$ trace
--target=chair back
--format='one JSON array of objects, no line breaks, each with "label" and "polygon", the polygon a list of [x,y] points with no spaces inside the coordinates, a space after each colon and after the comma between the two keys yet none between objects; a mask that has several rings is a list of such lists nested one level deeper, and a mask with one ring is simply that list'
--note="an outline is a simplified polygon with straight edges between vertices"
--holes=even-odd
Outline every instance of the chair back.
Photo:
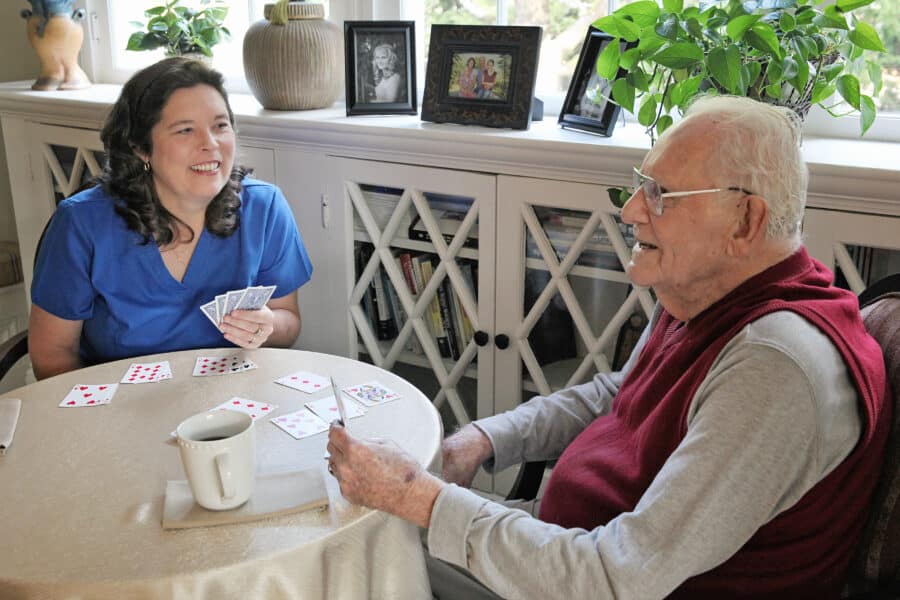
[{"label": "chair back", "polygon": [[887,592],[893,598],[900,596],[900,274],[896,274],[875,284],[860,295],[861,315],[867,331],[876,339],[883,351],[888,382],[891,389],[893,405],[893,418],[879,483],[876,489],[868,522],[851,568],[849,586],[853,592]]}]

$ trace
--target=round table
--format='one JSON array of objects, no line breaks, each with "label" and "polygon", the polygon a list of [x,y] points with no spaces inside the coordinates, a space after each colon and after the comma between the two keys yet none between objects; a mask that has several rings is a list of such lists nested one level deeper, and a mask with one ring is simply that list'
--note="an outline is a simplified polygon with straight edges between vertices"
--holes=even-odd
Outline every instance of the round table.
[{"label": "round table", "polygon": [[[161,525],[166,480],[184,479],[178,452],[170,434],[181,420],[237,396],[279,405],[273,416],[295,411],[311,400],[329,395],[330,391],[308,394],[274,383],[277,378],[302,369],[334,378],[339,388],[375,379],[400,393],[400,399],[369,408],[366,415],[351,420],[349,431],[356,436],[391,439],[427,468],[438,460],[442,429],[438,414],[426,397],[408,382],[385,370],[343,357],[301,351],[264,348],[250,351],[235,349],[194,350],[116,361],[57,376],[4,394],[23,400],[14,442],[0,463],[3,516],[0,522],[0,597],[192,598],[431,598],[418,529],[390,515],[350,505],[341,495],[336,481],[326,474],[329,508],[240,524],[166,531]],[[258,474],[325,467],[326,432],[297,441],[264,418],[256,422]],[[75,384],[118,383],[132,362],[170,361],[174,378],[150,384],[120,384],[110,404],[87,408],[59,408],[60,401]],[[229,375],[192,377],[194,363],[197,356],[224,356],[238,353],[254,361],[259,368]]]}]

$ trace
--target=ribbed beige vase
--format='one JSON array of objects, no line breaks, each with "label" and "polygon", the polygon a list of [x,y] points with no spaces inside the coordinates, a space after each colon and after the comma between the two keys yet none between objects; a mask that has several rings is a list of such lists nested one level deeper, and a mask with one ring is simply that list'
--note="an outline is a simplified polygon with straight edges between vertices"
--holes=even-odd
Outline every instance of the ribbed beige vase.
[{"label": "ribbed beige vase", "polygon": [[243,52],[245,76],[252,93],[265,109],[284,110],[301,110],[328,107],[334,103],[344,86],[343,35],[339,26],[324,19],[324,8],[322,4],[307,2],[288,2],[288,23],[284,25],[272,24],[270,19],[274,4],[265,4],[265,19],[252,24],[244,37]]}]

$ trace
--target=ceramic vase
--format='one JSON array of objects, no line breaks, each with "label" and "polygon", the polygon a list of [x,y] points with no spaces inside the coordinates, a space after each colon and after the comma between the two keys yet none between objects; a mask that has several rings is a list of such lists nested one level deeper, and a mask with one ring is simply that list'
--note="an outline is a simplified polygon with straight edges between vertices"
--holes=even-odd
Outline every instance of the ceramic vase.
[{"label": "ceramic vase", "polygon": [[41,63],[41,70],[38,78],[32,86],[33,90],[41,91],[82,89],[90,86],[91,82],[77,63],[78,57],[83,41],[84,33],[81,25],[77,22],[85,16],[82,9],[72,11],[71,0],[29,0],[34,10],[22,10],[22,17],[26,19],[28,38]]},{"label": "ceramic vase", "polygon": [[327,107],[333,104],[343,89],[344,74],[343,53],[343,34],[339,26],[324,19],[324,5],[310,2],[288,2],[288,22],[284,26],[270,22],[274,4],[265,4],[265,19],[252,24],[244,37],[243,52],[245,76],[252,93],[264,108],[278,110],[301,110]]}]

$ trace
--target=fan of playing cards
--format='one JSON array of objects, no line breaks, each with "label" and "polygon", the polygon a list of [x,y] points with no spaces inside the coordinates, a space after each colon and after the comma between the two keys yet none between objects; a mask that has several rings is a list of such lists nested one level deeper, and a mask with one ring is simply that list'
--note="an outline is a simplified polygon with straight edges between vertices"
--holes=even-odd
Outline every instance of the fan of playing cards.
[{"label": "fan of playing cards", "polygon": [[224,316],[235,310],[259,310],[269,301],[277,286],[253,286],[239,290],[231,290],[224,294],[217,295],[215,299],[205,304],[200,307],[204,315],[218,328]]}]

